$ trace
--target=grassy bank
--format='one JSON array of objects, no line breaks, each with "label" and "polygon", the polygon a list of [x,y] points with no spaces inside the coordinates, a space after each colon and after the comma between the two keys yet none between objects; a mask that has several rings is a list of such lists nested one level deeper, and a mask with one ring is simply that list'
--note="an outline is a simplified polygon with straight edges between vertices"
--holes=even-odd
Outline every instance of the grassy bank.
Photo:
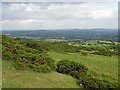
[{"label": "grassy bank", "polygon": [[39,73],[29,70],[25,70],[19,71],[21,70],[16,70],[14,67],[14,62],[3,60],[3,88],[79,88],[79,87],[76,83],[76,79],[75,79],[70,76],[69,76],[55,72],[45,73]]},{"label": "grassy bank", "polygon": [[91,55],[89,55],[85,56],[79,53],[72,53],[64,54],[52,52],[47,53],[49,54],[49,56],[55,60],[56,60],[56,62],[62,59],[65,59],[78,62],[86,66],[87,68],[88,66],[89,73],[98,78],[102,80],[106,80],[112,83],[118,83],[118,57],[116,56],[109,57],[109,56]]}]

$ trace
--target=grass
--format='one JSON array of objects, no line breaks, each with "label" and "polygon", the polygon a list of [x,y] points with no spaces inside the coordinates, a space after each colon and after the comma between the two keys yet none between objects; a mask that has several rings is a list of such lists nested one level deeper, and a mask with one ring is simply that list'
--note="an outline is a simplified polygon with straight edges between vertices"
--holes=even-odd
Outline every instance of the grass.
[{"label": "grass", "polygon": [[[2,89],[2,60],[0,55],[0,89]],[[0,52],[0,54],[1,54],[1,53]]]},{"label": "grass", "polygon": [[[3,80],[3,88],[80,88],[76,83],[76,79],[75,79],[70,76],[69,76],[55,72],[45,73],[39,73],[29,70],[25,70],[19,71],[21,70],[16,70],[14,67],[14,62],[10,61],[3,60],[3,65],[2,63],[3,69],[3,74],[2,72]],[[109,56],[92,55],[83,56],[82,54],[78,53],[69,53],[65,54],[57,53],[52,51],[48,53],[50,57],[52,57],[57,62],[62,59],[73,60],[82,64],[88,67],[89,73],[102,80],[106,80],[112,83],[118,83],[118,58],[117,56],[107,57]]]},{"label": "grass", "polygon": [[74,53],[62,54],[54,52],[50,52],[48,53],[50,57],[52,57],[55,61],[56,59],[56,62],[62,59],[72,60],[80,63],[86,66],[87,68],[88,66],[89,73],[93,75],[97,78],[101,79],[102,80],[106,80],[112,83],[118,83],[118,57],[116,56],[109,57],[107,56],[91,55],[84,56],[79,53]]},{"label": "grass", "polygon": [[80,88],[76,83],[76,79],[73,78],[69,76],[55,72],[45,73],[39,73],[29,70],[25,70],[19,71],[21,70],[16,70],[14,67],[14,62],[10,61],[3,60],[3,74],[2,72],[3,78],[3,88]]},{"label": "grass", "polygon": [[98,41],[96,40],[89,40],[84,43],[89,44],[93,45],[98,43]]}]

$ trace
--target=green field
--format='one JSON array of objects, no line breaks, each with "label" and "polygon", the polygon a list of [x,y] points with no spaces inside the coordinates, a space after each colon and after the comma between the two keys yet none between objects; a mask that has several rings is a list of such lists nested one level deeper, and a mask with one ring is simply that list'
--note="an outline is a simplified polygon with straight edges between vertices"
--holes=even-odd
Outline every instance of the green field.
[{"label": "green field", "polygon": [[2,73],[3,77],[3,88],[79,88],[79,87],[76,83],[76,79],[75,79],[70,76],[69,76],[55,72],[45,73],[40,73],[29,70],[25,70],[19,71],[21,70],[16,70],[14,67],[14,62],[10,61],[3,60],[3,75]]},{"label": "green field", "polygon": [[72,60],[80,63],[86,66],[87,68],[88,66],[89,73],[100,79],[110,81],[108,82],[114,83],[118,83],[118,57],[116,56],[109,57],[107,56],[94,55],[90,55],[84,56],[79,53],[73,53],[63,54],[52,52],[47,53],[51,56],[49,57],[51,57],[57,61],[62,60],[60,59],[65,59],[69,60],[73,61]]}]

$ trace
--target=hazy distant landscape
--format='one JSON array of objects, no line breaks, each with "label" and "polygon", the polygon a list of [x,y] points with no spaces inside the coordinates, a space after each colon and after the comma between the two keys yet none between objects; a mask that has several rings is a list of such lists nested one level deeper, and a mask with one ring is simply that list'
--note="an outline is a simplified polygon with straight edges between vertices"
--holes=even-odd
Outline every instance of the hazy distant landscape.
[{"label": "hazy distant landscape", "polygon": [[34,30],[20,31],[21,30],[15,31],[4,31],[1,33],[6,34],[7,34],[13,37],[26,37],[24,36],[29,37],[36,37],[42,39],[64,39],[62,40],[69,39],[74,39],[89,40],[105,40],[114,41],[112,42],[118,41],[118,30],[116,29],[63,29],[59,30]]}]

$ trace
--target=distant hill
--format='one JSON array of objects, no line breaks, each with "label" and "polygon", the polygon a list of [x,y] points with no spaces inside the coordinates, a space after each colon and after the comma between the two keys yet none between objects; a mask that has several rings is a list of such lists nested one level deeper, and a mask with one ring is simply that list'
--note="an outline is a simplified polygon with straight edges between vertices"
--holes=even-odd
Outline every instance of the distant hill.
[{"label": "distant hill", "polygon": [[38,37],[51,38],[62,37],[66,39],[76,39],[91,40],[108,40],[117,41],[118,36],[117,33],[118,35],[118,30],[116,29],[105,29],[101,28],[85,29],[79,29],[76,28],[72,29],[66,29],[50,30],[26,30],[22,31],[24,30],[20,30],[12,31],[13,30],[9,31],[3,31],[2,34],[10,34],[10,36],[18,37],[23,36],[27,36]]}]

